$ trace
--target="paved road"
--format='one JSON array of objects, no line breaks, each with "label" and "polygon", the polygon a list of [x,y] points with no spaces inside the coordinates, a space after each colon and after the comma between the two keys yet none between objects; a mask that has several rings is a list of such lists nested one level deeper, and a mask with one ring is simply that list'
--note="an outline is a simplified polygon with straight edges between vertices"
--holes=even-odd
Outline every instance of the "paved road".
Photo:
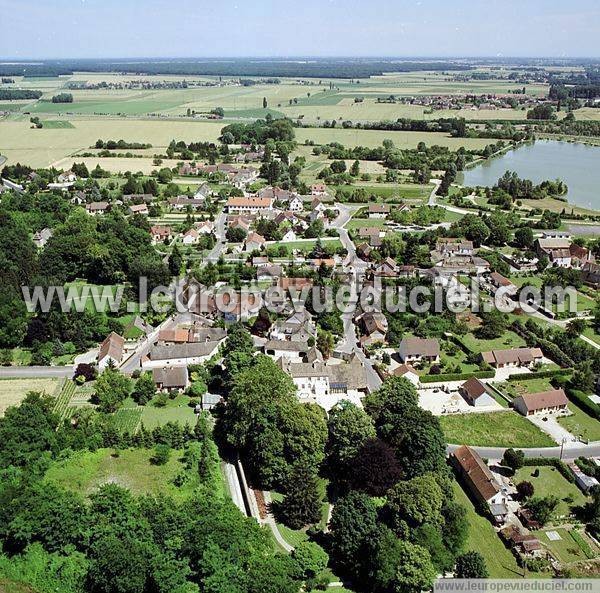
[{"label": "paved road", "polygon": [[215,224],[215,234],[217,238],[217,241],[213,249],[212,249],[204,260],[204,264],[209,262],[216,263],[226,247],[225,226],[227,217],[227,213],[223,210],[217,218]]},{"label": "paved road", "polygon": [[[381,385],[382,381],[373,367],[372,363],[365,355],[362,349],[357,344],[356,328],[353,322],[353,318],[355,307],[348,311],[342,313],[341,317],[344,329],[344,336],[337,348],[344,352],[354,352],[363,365],[366,370],[367,376],[367,384],[370,392],[377,390]],[[339,212],[338,216],[332,223],[332,227],[337,228],[339,233],[342,244],[346,248],[348,255],[343,265],[357,277],[361,278],[366,270],[368,264],[357,257],[355,247],[348,234],[348,231],[344,228],[351,218],[354,211],[361,207],[354,208],[339,203],[335,205]]]},{"label": "paved road", "polygon": [[0,378],[55,378],[73,377],[73,365],[67,366],[24,366],[0,367]]},{"label": "paved road", "polygon": [[[294,549],[283,537],[277,526],[276,522],[271,512],[269,510],[267,517],[261,522],[270,528],[276,541],[286,552],[291,553]],[[268,509],[270,508],[272,501],[269,491],[263,491],[264,498]]]},{"label": "paved road", "polygon": [[[567,461],[575,459],[581,456],[590,457],[595,457],[600,456],[600,441],[587,444],[566,444],[562,452],[562,459]],[[524,453],[526,458],[534,458],[538,457],[549,458],[561,458],[561,446],[556,447],[538,448],[525,448],[521,449]],[[475,450],[484,458],[493,459],[501,459],[506,448],[488,447],[471,447]],[[460,445],[450,444],[447,447],[447,452],[450,453],[457,449]]]}]

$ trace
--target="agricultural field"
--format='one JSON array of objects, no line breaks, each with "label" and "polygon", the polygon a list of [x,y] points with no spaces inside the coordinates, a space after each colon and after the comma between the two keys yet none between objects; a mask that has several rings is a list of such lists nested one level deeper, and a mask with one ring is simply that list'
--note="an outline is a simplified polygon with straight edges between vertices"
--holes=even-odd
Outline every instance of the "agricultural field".
[{"label": "agricultural field", "polygon": [[125,139],[131,142],[149,142],[155,147],[164,149],[172,139],[191,141],[217,141],[223,122],[154,120],[115,119],[103,118],[87,119],[69,118],[74,128],[32,129],[28,121],[0,120],[0,154],[6,156],[10,165],[18,162],[25,163],[33,167],[45,167],[60,161],[68,156],[76,158],[76,153],[82,151],[87,152],[97,139]]},{"label": "agricultural field", "polygon": [[332,128],[298,128],[296,132],[296,138],[299,143],[310,142],[317,144],[325,144],[333,142],[337,142],[347,147],[364,146],[373,148],[381,145],[385,139],[392,140],[397,148],[404,149],[415,149],[419,142],[424,142],[428,145],[436,145],[450,148],[452,150],[456,150],[462,146],[468,149],[482,149],[491,142],[487,139],[471,138],[454,138],[447,134],[435,132],[418,132],[396,131]]},{"label": "agricultural field", "polygon": [[[140,172],[145,175],[149,175],[154,171],[164,167],[172,168],[177,166],[179,161],[175,159],[163,159],[163,162],[158,166],[153,163],[153,158],[127,158],[111,157],[107,158],[97,157],[91,157],[79,158],[75,157],[67,157],[54,163],[55,167],[61,169],[67,169],[71,167],[73,162],[84,163],[90,171],[98,165],[103,169],[112,173],[121,173],[129,171],[136,173]],[[154,152],[160,153],[160,148]]]},{"label": "agricultural field", "polygon": [[557,445],[552,439],[533,424],[517,413],[512,411],[502,411],[504,412],[474,413],[440,416],[440,422],[446,439],[448,443],[496,447],[513,447],[517,448],[548,447]]},{"label": "agricultural field", "polygon": [[79,451],[64,459],[54,462],[48,470],[45,476],[46,481],[54,483],[87,497],[105,484],[116,484],[129,489],[134,495],[149,494],[164,494],[179,499],[184,498],[192,493],[196,484],[192,479],[180,488],[173,485],[173,479],[182,471],[183,466],[180,461],[181,451],[172,451],[169,461],[163,467],[150,462],[154,451],[142,449],[128,449],[115,452],[108,449],[100,449],[96,451]]},{"label": "agricultural field", "polygon": [[60,380],[55,378],[40,378],[14,379],[0,379],[0,416],[3,416],[8,407],[18,405],[24,399],[28,392],[33,391],[42,392],[53,396],[57,394],[57,391],[60,386]]}]

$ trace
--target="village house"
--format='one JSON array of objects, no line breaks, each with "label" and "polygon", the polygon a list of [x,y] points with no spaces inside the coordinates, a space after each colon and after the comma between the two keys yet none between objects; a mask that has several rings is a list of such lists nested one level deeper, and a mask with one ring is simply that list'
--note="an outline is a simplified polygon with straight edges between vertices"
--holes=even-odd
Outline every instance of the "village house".
[{"label": "village house", "polygon": [[274,340],[270,339],[265,344],[263,348],[265,354],[272,357],[276,360],[283,358],[298,362],[306,361],[310,348],[307,342],[304,342],[296,340]]},{"label": "village house", "polygon": [[566,395],[563,389],[555,389],[548,391],[521,395],[516,397],[513,402],[514,408],[524,416],[530,416],[540,414],[558,413],[567,410],[568,400]]},{"label": "village house", "polygon": [[235,216],[228,219],[228,227],[234,229],[240,228],[246,232],[248,232],[250,228],[251,221],[247,218],[242,216]]},{"label": "village house", "polygon": [[58,183],[64,184],[65,183],[74,183],[77,179],[77,177],[75,173],[71,170],[70,170],[59,174],[59,175],[57,179]]},{"label": "village house", "polygon": [[584,283],[588,285],[596,288],[600,287],[600,264],[588,262],[589,263],[584,264],[581,271],[582,275],[582,279]]},{"label": "village house", "polygon": [[568,465],[570,470],[575,478],[575,482],[582,492],[589,494],[592,489],[596,487],[600,484],[598,480],[594,477],[586,474],[574,463],[569,463]]},{"label": "village house", "polygon": [[539,258],[546,256],[553,267],[562,267],[566,268],[571,267],[571,262],[572,258],[570,248],[572,242],[568,239],[549,239],[541,238],[536,240],[535,245],[535,251]]},{"label": "village house", "polygon": [[571,257],[571,267],[575,269],[582,269],[584,265],[595,261],[595,257],[591,250],[585,247],[580,246],[574,243],[572,243],[569,248]]},{"label": "village house", "polygon": [[419,363],[423,362],[430,363],[435,363],[439,362],[440,352],[440,348],[438,340],[434,338],[422,338],[409,336],[402,339],[398,351],[399,356],[402,362],[407,363]]},{"label": "village house", "polygon": [[227,209],[230,214],[261,214],[273,210],[273,204],[274,200],[270,198],[250,197],[230,197],[227,202]]},{"label": "village house", "polygon": [[396,377],[402,377],[406,379],[412,383],[416,387],[420,387],[420,381],[419,376],[416,370],[411,365],[407,364],[401,364],[393,370],[391,374]]},{"label": "village house", "polygon": [[287,242],[297,241],[297,236],[294,230],[292,229],[288,229],[290,230],[286,231],[282,238],[282,242],[286,243]]},{"label": "village house", "polygon": [[389,215],[390,211],[390,206],[387,204],[369,204],[368,209],[368,217],[372,219],[385,219]]},{"label": "village house", "polygon": [[248,233],[245,243],[245,251],[248,252],[259,251],[265,246],[266,242],[265,238],[259,234],[255,232]]},{"label": "village house", "polygon": [[200,234],[211,234],[214,229],[214,223],[209,220],[205,220],[198,222],[194,223],[194,227],[196,231]]},{"label": "village house", "polygon": [[133,204],[128,207],[128,213],[131,215],[139,215],[148,216],[149,214],[148,206],[145,204]]},{"label": "village house", "polygon": [[497,369],[508,367],[531,367],[537,363],[541,363],[543,359],[543,351],[539,348],[515,348],[511,349],[487,351],[481,353],[482,360]]},{"label": "village house", "polygon": [[208,183],[204,183],[197,188],[194,194],[193,199],[198,200],[202,200],[204,203],[208,197],[212,195],[213,191]]},{"label": "village house", "polygon": [[110,207],[109,203],[105,201],[101,201],[99,202],[93,202],[86,205],[86,212],[90,215],[95,216],[104,214],[109,211]]},{"label": "village house", "polygon": [[262,282],[273,281],[277,280],[282,276],[283,272],[282,266],[277,264],[268,264],[257,267],[257,281]]},{"label": "village house", "polygon": [[325,184],[321,183],[318,183],[311,185],[311,195],[318,196],[327,194],[327,188]]},{"label": "village house", "polygon": [[497,523],[502,523],[508,513],[506,506],[507,498],[503,492],[500,485],[486,464],[476,451],[467,446],[461,446],[451,455],[451,459],[462,480],[474,497],[481,503],[487,505]]},{"label": "village house", "polygon": [[397,264],[394,259],[388,257],[379,264],[379,265],[372,270],[373,277],[384,278],[396,278],[398,275],[398,268]]},{"label": "village house", "polygon": [[193,245],[198,243],[200,237],[198,232],[194,227],[184,233],[181,240],[184,245]]},{"label": "village house", "polygon": [[42,249],[46,244],[53,234],[52,230],[49,228],[45,228],[40,231],[36,232],[33,236],[33,241],[38,249]]},{"label": "village house", "polygon": [[304,308],[299,311],[296,311],[285,320],[281,320],[274,323],[270,330],[269,337],[272,340],[285,340],[303,342],[308,342],[311,338],[316,339],[316,327],[309,312]]},{"label": "village house", "polygon": [[509,525],[499,531],[499,535],[510,548],[514,550],[522,558],[539,558],[547,555],[541,544],[538,538],[531,534],[526,534],[516,525]]},{"label": "village house", "polygon": [[279,279],[278,286],[284,290],[294,290],[300,292],[306,287],[308,288],[312,288],[314,284],[313,280],[311,278],[299,277],[283,277]]},{"label": "village house", "polygon": [[262,305],[262,298],[252,293],[242,292],[238,292],[237,298],[232,301],[226,293],[220,301],[219,309],[223,314],[224,321],[231,323],[231,322],[246,321],[257,315]]},{"label": "village house", "polygon": [[495,400],[488,390],[488,387],[476,377],[472,377],[460,386],[459,391],[468,404],[475,407],[495,405]]},{"label": "village house", "polygon": [[125,341],[123,337],[112,331],[109,335],[100,345],[97,361],[99,370],[101,373],[111,363],[115,366],[117,366],[122,362],[124,354],[124,345]]},{"label": "village house", "polygon": [[220,344],[216,341],[211,342],[185,343],[180,343],[165,345],[156,344],[150,350],[148,356],[142,360],[142,368],[147,369],[188,366],[191,365],[202,364],[211,358],[218,350]]},{"label": "village house", "polygon": [[463,256],[472,256],[474,253],[474,249],[473,242],[464,239],[454,238],[438,238],[436,245],[436,251],[443,255],[447,256],[449,255],[454,256],[458,255]]},{"label": "village house", "polygon": [[170,241],[175,237],[170,226],[155,225],[150,228],[150,233],[152,240],[152,244],[155,245],[159,243],[163,243],[166,241]]},{"label": "village house", "polygon": [[152,371],[153,379],[157,389],[162,392],[174,392],[172,391],[183,392],[188,387],[189,381],[187,367],[183,366],[177,367],[155,368]]},{"label": "village house", "polygon": [[301,401],[312,402],[323,401],[328,396],[336,394],[343,394],[364,392],[367,387],[366,370],[355,354],[347,363],[327,364],[318,359],[311,362],[297,363],[283,357],[277,360],[277,365],[291,377],[298,390],[298,396]]},{"label": "village house", "polygon": [[197,197],[191,198],[185,195],[181,195],[174,198],[169,199],[168,203],[170,208],[177,211],[184,211],[189,207],[194,210],[200,209],[204,206],[205,200]]},{"label": "village house", "polygon": [[512,282],[499,273],[494,271],[489,275],[490,282],[493,288],[494,295],[498,290],[503,289],[506,294],[511,297],[516,295],[518,291],[517,286]]},{"label": "village house", "polygon": [[367,347],[379,343],[385,343],[385,339],[388,329],[388,323],[384,314],[380,312],[365,312],[356,318],[356,321],[362,332],[360,342],[363,347]]}]

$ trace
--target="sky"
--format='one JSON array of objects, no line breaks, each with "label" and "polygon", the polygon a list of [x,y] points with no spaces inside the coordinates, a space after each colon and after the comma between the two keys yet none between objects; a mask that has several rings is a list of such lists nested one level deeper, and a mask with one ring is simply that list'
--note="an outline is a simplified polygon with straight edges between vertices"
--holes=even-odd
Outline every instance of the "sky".
[{"label": "sky", "polygon": [[0,59],[49,58],[184,57],[388,56],[394,57],[435,56],[600,57],[600,0],[295,0],[23,0],[0,0],[0,13],[3,25],[0,31]]}]

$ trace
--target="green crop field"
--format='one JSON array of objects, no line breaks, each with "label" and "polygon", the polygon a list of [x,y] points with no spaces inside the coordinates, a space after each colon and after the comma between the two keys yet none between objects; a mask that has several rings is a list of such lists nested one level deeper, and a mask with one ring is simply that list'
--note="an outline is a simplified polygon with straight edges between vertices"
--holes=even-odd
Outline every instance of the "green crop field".
[{"label": "green crop field", "polygon": [[70,121],[54,119],[54,120],[42,120],[43,129],[74,129],[75,127]]},{"label": "green crop field", "polygon": [[333,142],[337,142],[347,147],[363,146],[370,147],[379,147],[386,138],[393,141],[396,147],[404,149],[414,149],[419,142],[424,142],[428,145],[437,145],[447,147],[453,150],[457,150],[462,146],[468,149],[481,149],[491,142],[487,139],[459,138],[454,138],[447,134],[434,132],[413,132],[347,129],[339,128],[301,128],[296,130],[296,137],[299,143],[311,141],[317,144],[325,144]]}]

